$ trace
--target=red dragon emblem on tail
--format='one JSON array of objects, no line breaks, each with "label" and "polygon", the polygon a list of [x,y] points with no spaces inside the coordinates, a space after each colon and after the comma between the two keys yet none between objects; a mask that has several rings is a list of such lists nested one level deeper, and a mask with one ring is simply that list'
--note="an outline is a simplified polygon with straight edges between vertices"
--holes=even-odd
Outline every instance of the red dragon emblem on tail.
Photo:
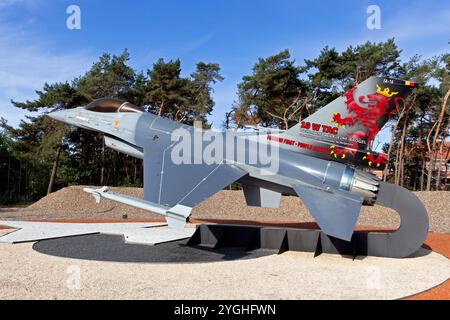
[{"label": "red dragon emblem on tail", "polygon": [[[354,98],[355,87],[342,94],[346,101],[348,111],[350,116],[348,117],[342,118],[340,114],[335,115],[332,122],[342,121],[347,125],[352,126],[358,123],[367,129],[364,137],[367,141],[367,144],[371,142],[380,130],[379,123],[383,117],[391,117],[397,110],[399,105],[399,101],[404,99],[400,97],[393,98],[398,92],[392,92],[386,87],[383,91],[378,85],[377,92],[363,96],[359,96],[358,101],[363,104],[367,104],[367,107],[363,107],[356,102]],[[392,99],[395,106],[392,110],[389,110]]]}]

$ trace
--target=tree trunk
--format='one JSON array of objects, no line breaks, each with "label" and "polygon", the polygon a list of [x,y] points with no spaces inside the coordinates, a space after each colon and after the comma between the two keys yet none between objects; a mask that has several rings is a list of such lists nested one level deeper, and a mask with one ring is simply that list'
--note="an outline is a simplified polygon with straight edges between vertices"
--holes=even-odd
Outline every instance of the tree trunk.
[{"label": "tree trunk", "polygon": [[428,174],[427,177],[427,182],[426,191],[431,191],[431,186],[432,178],[434,170],[435,164],[435,159],[434,152],[432,152],[429,158],[429,162],[427,170]]},{"label": "tree trunk", "polygon": [[101,166],[101,170],[100,185],[103,186],[104,184],[104,180],[105,162],[105,138],[103,134],[102,139],[102,148],[101,159],[102,163]]},{"label": "tree trunk", "polygon": [[402,155],[400,165],[400,172],[399,185],[403,187],[404,185],[404,159]]},{"label": "tree trunk", "polygon": [[61,146],[60,144],[57,148],[54,163],[53,161],[53,166],[51,175],[48,187],[47,194],[48,196],[52,191],[53,185],[56,178],[56,174],[59,160],[61,151]]},{"label": "tree trunk", "polygon": [[422,169],[420,181],[420,191],[423,191],[424,189],[424,181],[425,175],[426,163],[426,159],[424,155],[422,155]]},{"label": "tree trunk", "polygon": [[[444,133],[443,142],[442,140],[441,145],[439,150],[439,154],[441,158],[439,160],[437,168],[438,168],[436,183],[436,191],[439,191],[440,187],[440,182],[442,170],[442,167],[447,164],[446,163],[450,149],[444,151],[445,139],[446,133]],[[450,122],[448,126],[446,132],[448,132],[450,128]]]},{"label": "tree trunk", "polygon": [[133,185],[135,185],[136,187],[137,173],[137,160],[135,157],[133,160],[134,167],[133,178]]},{"label": "tree trunk", "polygon": [[11,149],[8,149],[8,166],[7,181],[8,199],[9,200],[11,200],[10,180],[11,173]]},{"label": "tree trunk", "polygon": [[447,101],[448,101],[450,94],[450,90],[448,90],[444,98],[444,100],[441,111],[439,116],[438,123],[434,137],[433,142],[433,151],[435,147],[440,133],[442,122],[443,122],[446,110]]},{"label": "tree trunk", "polygon": [[413,191],[417,191],[418,187],[418,183],[417,182],[418,178],[419,166],[419,162],[418,157],[416,162],[415,160],[414,171],[414,177],[413,175],[411,186],[412,184],[412,189]]},{"label": "tree trunk", "polygon": [[113,178],[113,185],[116,186],[117,186],[118,177],[117,176],[117,155],[115,151],[113,149],[112,153],[112,157],[113,173],[112,180]]},{"label": "tree trunk", "polygon": [[158,116],[162,116],[164,112],[165,102],[164,98],[163,98],[160,104],[159,113],[158,111]]},{"label": "tree trunk", "polygon": [[[445,179],[444,190],[447,191],[448,173],[448,169],[449,167],[446,163],[445,174]],[[447,153],[447,157],[446,157],[447,159],[450,152],[450,147]]]},{"label": "tree trunk", "polygon": [[440,187],[441,170],[443,163],[443,159],[439,159],[437,162],[437,169],[436,186],[436,191],[439,191]]},{"label": "tree trunk", "polygon": [[117,154],[119,155],[117,155],[119,159],[120,160],[120,158],[124,158],[123,161],[119,161],[120,164],[120,162],[124,163],[123,167],[125,171],[127,184],[130,184],[131,180],[130,182],[130,175],[128,167],[129,168],[127,161],[126,161],[127,159],[123,156],[119,153]]},{"label": "tree trunk", "polygon": [[400,153],[400,149],[401,148],[397,147],[395,160],[394,165],[394,182],[397,186],[399,183],[399,176],[398,171],[399,173],[399,167],[400,159],[399,157]]},{"label": "tree trunk", "polygon": [[387,163],[386,167],[383,172],[383,181],[385,182],[387,181],[388,169],[389,166],[388,165],[390,161],[392,151],[393,143],[394,145],[394,140],[398,126],[404,114],[406,106],[404,106],[402,112],[399,113],[399,117],[392,131],[390,142],[387,154]]},{"label": "tree trunk", "polygon": [[21,198],[21,187],[22,179],[21,181],[22,177],[22,168],[20,160],[19,162],[19,176],[18,193],[18,198],[20,202]]},{"label": "tree trunk", "polygon": [[[444,97],[444,99],[440,114],[437,123],[437,125],[432,144],[432,146],[429,151],[431,154],[430,160],[429,175],[427,181],[427,191],[431,191],[431,180],[434,169],[437,155],[436,144],[437,146],[437,141],[441,131],[442,122],[443,122],[446,110],[446,106],[449,98],[450,96],[450,90],[448,90]],[[445,140],[445,136],[443,139]]]},{"label": "tree trunk", "polygon": [[398,184],[403,187],[404,177],[404,155],[405,151],[406,135],[406,130],[408,122],[409,116],[409,111],[410,107],[406,110],[406,114],[404,120],[402,132],[400,147],[399,158],[400,162],[399,173]]}]

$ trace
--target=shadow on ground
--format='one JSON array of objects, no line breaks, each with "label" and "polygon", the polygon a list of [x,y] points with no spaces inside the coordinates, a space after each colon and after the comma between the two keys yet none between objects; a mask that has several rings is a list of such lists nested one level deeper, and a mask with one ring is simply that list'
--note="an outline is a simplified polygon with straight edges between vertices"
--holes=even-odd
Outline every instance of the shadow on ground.
[{"label": "shadow on ground", "polygon": [[223,248],[217,249],[201,246],[196,246],[192,247],[186,246],[187,240],[183,240],[151,246],[147,245],[125,243],[123,236],[117,236],[101,234],[95,234],[55,239],[44,240],[37,242],[32,246],[34,250],[43,254],[61,257],[88,260],[117,262],[146,263],[196,263],[214,262],[243,259],[250,259],[257,258],[277,253],[277,251],[261,249],[250,251],[246,251],[241,248]]}]

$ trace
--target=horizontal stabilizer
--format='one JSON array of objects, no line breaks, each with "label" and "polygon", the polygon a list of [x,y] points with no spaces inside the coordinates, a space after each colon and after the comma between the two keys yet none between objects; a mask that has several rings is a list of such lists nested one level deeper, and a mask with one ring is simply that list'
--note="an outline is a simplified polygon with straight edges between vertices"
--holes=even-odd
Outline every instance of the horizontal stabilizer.
[{"label": "horizontal stabilizer", "polygon": [[336,190],[327,191],[302,185],[297,185],[294,189],[318,224],[323,232],[329,235],[346,241],[350,241],[359,215],[363,199],[350,193]]}]

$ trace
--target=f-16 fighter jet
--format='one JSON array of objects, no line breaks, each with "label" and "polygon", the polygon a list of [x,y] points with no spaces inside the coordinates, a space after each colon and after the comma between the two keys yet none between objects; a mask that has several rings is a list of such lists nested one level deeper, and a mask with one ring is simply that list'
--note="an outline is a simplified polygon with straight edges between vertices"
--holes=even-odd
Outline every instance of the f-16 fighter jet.
[{"label": "f-16 fighter jet", "polygon": [[366,169],[384,170],[387,162],[386,155],[371,151],[370,146],[378,132],[401,107],[406,97],[416,85],[412,82],[383,78],[371,77],[286,131],[246,132],[220,132],[206,131],[154,115],[131,103],[107,98],[96,100],[84,107],[54,112],[48,116],[71,125],[103,133],[107,147],[144,160],[144,199],[137,199],[110,192],[105,188],[97,190],[87,189],[98,201],[104,197],[164,215],[169,226],[184,227],[191,213],[191,208],[234,182],[242,183],[247,205],[254,206],[277,208],[283,195],[299,196],[325,234],[350,242],[362,205],[374,205],[384,184]]}]

